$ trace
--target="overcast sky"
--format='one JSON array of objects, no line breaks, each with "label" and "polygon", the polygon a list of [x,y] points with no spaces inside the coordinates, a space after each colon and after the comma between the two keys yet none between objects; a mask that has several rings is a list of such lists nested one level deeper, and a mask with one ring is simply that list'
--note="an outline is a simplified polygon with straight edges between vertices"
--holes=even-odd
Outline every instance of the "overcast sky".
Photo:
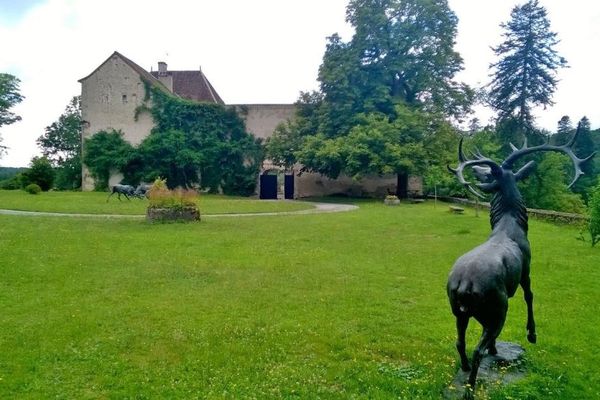
[{"label": "overcast sky", "polygon": [[[21,79],[21,93],[27,98],[13,110],[24,120],[0,129],[4,145],[10,148],[0,161],[0,166],[27,166],[32,156],[40,154],[34,140],[63,112],[71,97],[80,94],[78,79],[86,76],[116,50],[148,70],[157,68],[157,61],[166,61],[171,70],[202,69],[226,103],[294,103],[300,91],[317,89],[317,71],[322,59],[327,36],[337,31],[345,39],[351,38],[352,30],[345,22],[346,0],[80,0],[0,0],[0,72],[11,73]],[[547,8],[553,29],[561,40],[557,50],[569,61],[570,68],[561,70],[559,87],[554,97],[555,106],[537,112],[537,125],[553,131],[560,116],[569,115],[575,122],[586,114],[595,128],[600,126],[600,110],[597,99],[600,90],[598,44],[600,40],[600,2],[588,0],[539,0]],[[459,19],[457,49],[463,57],[465,69],[458,77],[467,83],[476,86],[488,82],[488,65],[495,60],[490,48],[501,41],[499,24],[508,20],[516,0],[448,0]],[[477,115],[484,123],[493,114],[480,109]]]}]

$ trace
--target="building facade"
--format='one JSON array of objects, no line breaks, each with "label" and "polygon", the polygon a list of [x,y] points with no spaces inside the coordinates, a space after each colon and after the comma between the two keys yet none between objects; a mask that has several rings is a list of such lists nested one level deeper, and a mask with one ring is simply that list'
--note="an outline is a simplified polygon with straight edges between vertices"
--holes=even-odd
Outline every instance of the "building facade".
[{"label": "building facade", "polygon": [[[119,130],[123,132],[124,139],[135,146],[140,144],[144,138],[148,136],[155,124],[150,113],[139,113],[136,117],[136,110],[146,99],[146,84],[151,84],[182,98],[197,101],[225,104],[207,78],[200,69],[191,71],[169,71],[166,63],[158,62],[158,70],[149,72],[116,51],[89,75],[79,80],[82,87],[81,99],[82,125],[82,141],[100,131]],[[356,195],[383,195],[395,190],[397,183],[396,176],[367,178],[357,182],[345,176],[334,180],[311,173],[296,174],[289,170],[293,176],[293,198],[335,194]],[[257,137],[265,139],[272,135],[277,125],[295,117],[295,104],[236,104],[228,106],[234,107],[245,123],[247,131]],[[94,181],[87,168],[83,165],[82,178],[82,190],[89,191],[94,189]],[[263,166],[263,173],[284,174],[278,167],[273,165],[267,159]],[[422,185],[414,178],[409,184],[409,191],[419,194]],[[118,184],[123,176],[117,171],[111,174],[109,185]],[[284,189],[280,187],[282,194]]]}]

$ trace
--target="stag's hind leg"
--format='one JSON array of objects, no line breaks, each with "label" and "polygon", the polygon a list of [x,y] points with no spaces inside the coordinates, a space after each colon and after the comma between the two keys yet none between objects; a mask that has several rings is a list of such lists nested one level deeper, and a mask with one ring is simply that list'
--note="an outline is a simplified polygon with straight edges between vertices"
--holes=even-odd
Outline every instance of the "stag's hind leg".
[{"label": "stag's hind leg", "polygon": [[461,361],[461,369],[464,371],[469,371],[470,367],[468,359],[466,353],[466,347],[465,336],[466,330],[468,326],[469,321],[469,317],[462,314],[458,314],[456,318],[457,334],[457,338],[456,347],[460,357]]},{"label": "stag's hind leg", "polygon": [[494,322],[493,326],[486,327],[485,326],[480,340],[473,354],[471,370],[468,382],[472,389],[474,389],[478,370],[482,359],[486,351],[493,345],[495,349],[495,340],[499,335],[504,325],[506,313],[504,312],[500,319]]},{"label": "stag's hind leg", "polygon": [[481,361],[486,351],[492,348],[495,350],[495,342],[501,331],[505,322],[508,306],[508,299],[506,295],[502,293],[496,293],[487,299],[485,310],[477,319],[483,325],[483,332],[480,340],[474,351],[472,360],[471,371],[468,382],[472,389],[474,390],[478,371]]},{"label": "stag's hind leg", "polygon": [[531,290],[531,285],[530,278],[528,274],[524,274],[521,280],[521,285],[523,289],[524,293],[524,298],[526,302],[527,306],[527,326],[526,326],[528,334],[527,333],[527,338],[530,343],[536,343],[537,338],[534,318],[533,309],[533,294]]}]

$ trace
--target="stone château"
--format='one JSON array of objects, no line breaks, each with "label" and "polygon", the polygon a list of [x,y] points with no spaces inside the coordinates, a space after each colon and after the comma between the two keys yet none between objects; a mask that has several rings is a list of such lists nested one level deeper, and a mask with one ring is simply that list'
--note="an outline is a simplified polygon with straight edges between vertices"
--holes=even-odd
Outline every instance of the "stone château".
[{"label": "stone ch\u00e2teau", "polygon": [[[148,136],[155,124],[150,113],[138,113],[136,118],[136,109],[144,102],[146,86],[144,82],[156,85],[176,96],[195,101],[216,103],[235,108],[245,123],[247,131],[257,137],[265,139],[272,135],[277,125],[295,116],[295,104],[226,104],[201,70],[171,71],[165,62],[158,62],[158,70],[150,72],[116,51],[88,75],[79,80],[82,86],[81,99],[81,107],[83,123],[82,140],[100,131],[113,129],[122,131],[124,139],[135,146]],[[382,195],[396,188],[396,177],[364,179],[358,182],[346,177],[331,180],[318,174],[304,173],[299,176],[292,171],[288,171],[293,177],[293,197],[319,196],[339,193],[350,195],[375,194]],[[94,182],[87,168],[83,165],[82,178],[82,191],[94,190]],[[281,175],[285,172],[274,166],[267,159],[260,174],[277,174]],[[116,170],[110,178],[109,184],[114,185],[123,178]],[[413,179],[409,184],[409,190],[420,191],[420,183],[418,179]],[[282,192],[283,182],[281,178],[278,185]]]}]

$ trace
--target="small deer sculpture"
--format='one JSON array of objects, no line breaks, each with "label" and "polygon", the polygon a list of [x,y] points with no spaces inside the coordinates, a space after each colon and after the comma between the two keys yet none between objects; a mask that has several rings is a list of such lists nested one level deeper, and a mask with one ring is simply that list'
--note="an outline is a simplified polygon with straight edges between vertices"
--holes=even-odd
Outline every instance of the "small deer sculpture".
[{"label": "small deer sculpture", "polygon": [[149,191],[152,186],[153,185],[144,184],[142,183],[137,186],[134,192],[133,196],[142,199],[145,197],[148,198],[149,194]]},{"label": "small deer sculpture", "polygon": [[117,184],[113,186],[112,185],[111,192],[107,198],[106,202],[109,202],[108,201],[112,195],[117,194],[119,201],[121,201],[121,195],[123,195],[128,199],[126,200],[130,200],[129,196],[135,196],[135,190],[133,186],[127,185]]},{"label": "small deer sculpture", "polygon": [[[490,217],[492,231],[487,241],[458,258],[450,272],[447,284],[447,293],[452,311],[456,318],[457,338],[456,346],[460,357],[462,371],[470,371],[466,398],[472,396],[480,363],[486,351],[490,354],[497,354],[495,343],[504,325],[508,306],[508,299],[513,297],[520,283],[524,293],[524,298],[527,305],[527,340],[532,343],[536,343],[536,333],[533,309],[533,296],[530,283],[530,264],[531,258],[530,245],[527,237],[528,227],[527,210],[517,186],[517,182],[526,178],[534,169],[536,162],[530,161],[516,172],[512,172],[516,162],[525,156],[533,153],[550,151],[563,153],[569,156],[575,167],[575,175],[569,187],[584,173],[581,169],[582,164],[591,159],[595,153],[583,159],[578,158],[574,153],[572,147],[580,131],[578,126],[576,133],[567,144],[560,146],[545,144],[528,148],[526,141],[520,150],[511,144],[512,153],[500,164],[476,152],[471,159],[467,159],[463,152],[461,139],[458,152],[459,164],[456,169],[448,167],[465,187],[479,197],[484,197],[473,185],[465,180],[464,173],[465,168],[471,167],[478,182],[475,186],[483,192],[492,194]],[[465,333],[471,316],[483,326],[482,336],[473,353],[471,366],[466,355]]]}]

